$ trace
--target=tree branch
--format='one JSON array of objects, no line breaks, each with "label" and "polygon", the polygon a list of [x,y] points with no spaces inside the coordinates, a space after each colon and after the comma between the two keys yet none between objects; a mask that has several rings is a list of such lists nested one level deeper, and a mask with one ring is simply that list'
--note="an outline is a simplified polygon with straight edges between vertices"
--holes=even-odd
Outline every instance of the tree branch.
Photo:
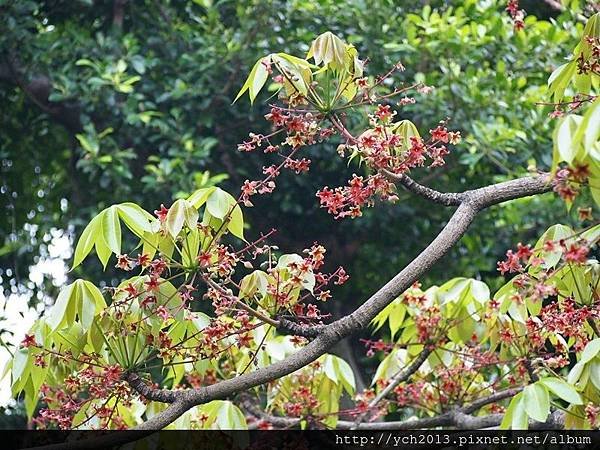
[{"label": "tree branch", "polygon": [[[390,430],[403,431],[434,428],[442,426],[453,427],[466,430],[471,430],[498,427],[503,420],[504,414],[492,414],[484,416],[473,416],[472,413],[484,406],[513,396],[523,388],[516,388],[501,391],[476,401],[467,406],[444,413],[437,416],[418,419],[411,419],[400,421],[363,423],[356,427],[356,422],[344,420],[339,420],[336,425],[337,429],[347,430],[352,429],[376,431]],[[291,428],[299,426],[301,421],[305,419],[276,416],[266,413],[259,408],[245,400],[243,406],[249,413],[278,427],[285,428]],[[558,410],[550,414],[546,422],[529,421],[529,429],[559,429],[564,427],[564,413]]]},{"label": "tree branch", "polygon": [[382,173],[391,181],[395,183],[399,183],[407,190],[430,201],[447,206],[458,206],[462,200],[461,194],[455,193],[442,193],[420,184],[405,174],[395,174],[387,170],[383,170]]},{"label": "tree branch", "polygon": [[413,260],[399,273],[374,294],[354,312],[324,327],[315,339],[294,354],[269,366],[234,378],[221,381],[213,385],[185,391],[174,391],[175,401],[166,409],[134,429],[157,429],[165,427],[190,408],[209,401],[226,398],[234,394],[275,380],[299,370],[317,359],[328,351],[338,341],[366,327],[378,313],[422,276],[453,247],[465,233],[479,211],[488,207],[513,199],[545,193],[551,189],[548,176],[544,174],[539,176],[526,177],[461,193],[461,203],[447,224],[435,239]]}]

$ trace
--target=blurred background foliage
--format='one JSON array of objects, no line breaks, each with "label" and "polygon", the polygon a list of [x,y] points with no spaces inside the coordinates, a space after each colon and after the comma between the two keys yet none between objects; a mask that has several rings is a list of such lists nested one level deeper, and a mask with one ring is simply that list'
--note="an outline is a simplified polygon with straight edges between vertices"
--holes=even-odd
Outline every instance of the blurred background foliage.
[{"label": "blurred background foliage", "polygon": [[[434,1],[350,0],[134,0],[0,0],[0,271],[4,297],[26,298],[39,311],[53,299],[62,278],[49,269],[31,276],[32,267],[48,261],[69,265],[69,249],[58,252],[56,240],[74,240],[94,213],[114,202],[135,201],[150,211],[200,187],[217,184],[234,193],[245,179],[257,179],[265,160],[261,154],[239,154],[235,147],[251,132],[266,132],[267,94],[252,109],[246,99],[230,104],[255,60],[273,50],[304,55],[313,37],[329,29],[355,45],[363,58],[369,57],[368,74],[384,73],[399,60],[406,68],[399,81],[420,81],[435,87],[432,93],[400,111],[425,133],[441,119],[450,118],[450,128],[461,130],[464,140],[442,169],[416,171],[414,177],[444,191],[463,190],[525,173],[529,165],[547,169],[551,160],[551,121],[548,108],[535,104],[545,99],[547,75],[567,57],[582,26],[569,14],[551,8],[543,1],[520,2],[528,13],[524,32],[515,32],[501,0]],[[334,317],[349,312],[413,258],[443,226],[451,212],[403,195],[397,205],[378,205],[356,220],[336,221],[318,206],[314,193],[322,186],[339,186],[355,170],[337,157],[333,144],[313,146],[307,153],[313,164],[308,176],[282,176],[275,194],[257,201],[248,214],[249,238],[277,227],[275,242],[286,252],[297,252],[317,241],[327,246],[330,267],[343,264],[353,278],[328,305]],[[456,248],[422,282],[435,285],[455,276],[482,278],[493,288],[502,284],[495,265],[507,248],[534,238],[555,221],[567,221],[565,208],[550,195],[497,207],[482,215]],[[90,264],[66,276],[84,276],[98,284],[111,282],[111,275]],[[351,359],[353,350],[341,348],[341,355]]]}]

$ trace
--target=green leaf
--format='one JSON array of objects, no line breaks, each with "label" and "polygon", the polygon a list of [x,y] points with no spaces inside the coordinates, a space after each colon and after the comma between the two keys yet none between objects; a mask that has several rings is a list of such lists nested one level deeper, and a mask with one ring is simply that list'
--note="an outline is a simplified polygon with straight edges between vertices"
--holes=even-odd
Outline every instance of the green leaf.
[{"label": "green leaf", "polygon": [[158,247],[159,240],[160,236],[158,233],[148,232],[144,232],[142,239],[143,244],[142,247],[142,253],[146,255],[151,259],[153,259]]},{"label": "green leaf", "polygon": [[13,384],[23,376],[28,374],[30,367],[28,369],[29,353],[28,348],[20,348],[15,351],[12,361],[12,376]]},{"label": "green leaf", "polygon": [[245,418],[242,412],[231,401],[215,400],[199,407],[200,411],[208,416],[205,424],[207,427],[220,429],[222,430],[247,429],[247,426]]},{"label": "green leaf", "polygon": [[118,215],[118,211],[116,206],[111,206],[105,210],[102,219],[102,235],[106,244],[111,251],[117,255],[121,254],[121,228]]},{"label": "green leaf", "polygon": [[198,254],[200,243],[200,234],[198,228],[194,227],[189,230],[185,235],[185,237],[182,243],[182,261],[184,266],[188,267],[192,267],[196,262],[196,258]]},{"label": "green leaf", "polygon": [[557,250],[550,252],[543,251],[543,246],[545,241],[554,241],[558,242],[562,239],[566,239],[573,235],[574,231],[568,226],[560,224],[557,224],[550,227],[538,240],[534,248],[537,255],[542,257],[544,261],[543,266],[545,268],[553,268],[561,260],[562,252],[559,247]]},{"label": "green leaf", "polygon": [[596,338],[588,343],[581,354],[579,361],[581,363],[586,363],[594,358],[600,351],[600,338]]},{"label": "green leaf", "polygon": [[544,385],[536,382],[536,383],[526,386],[523,391],[523,399],[525,410],[529,417],[539,422],[545,422],[550,411],[550,404],[548,391]]},{"label": "green leaf", "polygon": [[253,67],[247,79],[235,98],[233,102],[234,104],[248,89],[250,99],[252,103],[264,85],[268,78],[268,73],[264,63],[269,61],[270,56],[266,56],[258,60]]},{"label": "green leaf", "polygon": [[165,223],[166,229],[173,238],[176,238],[182,229],[184,224],[188,226],[188,228],[193,229],[195,228],[198,220],[198,212],[191,203],[184,199],[180,199],[175,201],[168,211]]},{"label": "green leaf", "polygon": [[52,333],[62,325],[66,318],[67,309],[70,303],[76,300],[77,290],[77,283],[73,283],[66,286],[61,290],[55,303],[52,307],[47,317],[46,322],[50,328]]},{"label": "green leaf", "polygon": [[216,188],[207,199],[206,207],[209,213],[214,217],[220,219],[224,219],[231,210],[231,209],[236,202],[228,193],[219,188]]},{"label": "green leaf", "polygon": [[189,196],[187,200],[197,209],[198,209],[206,202],[208,198],[216,188],[214,187],[209,187],[207,188],[203,188],[196,191]]},{"label": "green leaf", "polygon": [[401,154],[409,150],[411,146],[411,138],[413,137],[420,138],[420,135],[416,126],[409,120],[404,119],[391,125],[392,132],[402,138],[402,142],[398,150]]},{"label": "green leaf", "polygon": [[594,358],[589,364],[589,367],[590,379],[597,390],[600,390],[600,361],[598,358]]},{"label": "green leaf", "polygon": [[579,405],[584,403],[583,402],[580,395],[575,388],[568,383],[561,379],[556,377],[547,377],[539,380],[539,383],[543,384],[550,391],[557,396],[562,399],[571,404]]},{"label": "green leaf", "polygon": [[265,272],[257,270],[246,276],[241,280],[240,285],[240,292],[239,294],[240,298],[249,298],[253,296],[258,291],[262,296],[266,295],[268,283],[268,276]]},{"label": "green leaf", "polygon": [[334,357],[334,361],[337,368],[338,378],[342,383],[347,393],[351,395],[354,393],[356,388],[355,377],[351,367],[344,359],[338,357]]},{"label": "green leaf", "polygon": [[582,120],[582,116],[571,114],[564,117],[559,123],[555,135],[555,145],[561,160],[569,164],[573,162],[579,150],[577,144],[575,146],[574,137]]},{"label": "green leaf", "polygon": [[405,304],[399,303],[395,308],[390,311],[388,318],[391,336],[392,340],[398,331],[403,325],[407,310]]},{"label": "green leaf", "polygon": [[143,236],[144,233],[152,231],[151,222],[153,221],[153,217],[141,207],[134,203],[123,203],[116,206],[116,208],[120,217],[131,231],[139,237]]},{"label": "green leaf", "polygon": [[91,282],[84,280],[77,280],[81,294],[81,300],[79,303],[79,310],[78,312],[82,327],[85,332],[91,329],[94,317],[100,313],[106,307],[106,303],[99,289]]},{"label": "green leaf", "polygon": [[549,90],[550,95],[553,96],[553,101],[558,102],[563,99],[566,88],[576,72],[576,64],[574,60],[558,67],[551,75],[548,80]]},{"label": "green leaf", "polygon": [[85,228],[81,236],[78,241],[74,254],[74,262],[71,270],[77,267],[86,257],[89,254],[100,231],[102,217],[101,213],[91,220],[89,224]]},{"label": "green leaf", "polygon": [[501,429],[509,429],[524,430],[528,428],[528,420],[523,401],[523,394],[519,392],[511,401],[506,411],[500,426]]},{"label": "green leaf", "polygon": [[233,210],[230,217],[230,221],[228,225],[228,230],[235,236],[243,240],[244,240],[244,223],[243,214],[241,209],[239,205],[236,205]]},{"label": "green leaf", "polygon": [[307,55],[307,59],[313,58],[316,64],[330,65],[334,68],[339,69],[343,68],[345,64],[346,44],[338,37],[329,31],[327,31],[316,38],[312,43]]},{"label": "green leaf", "polygon": [[600,97],[597,97],[586,113],[585,115],[588,120],[588,125],[584,132],[584,145],[588,152],[597,144],[600,137]]},{"label": "green leaf", "polygon": [[570,371],[567,377],[567,382],[572,385],[576,383],[580,378],[586,366],[584,362],[578,362],[578,363],[574,365],[572,369]]},{"label": "green leaf", "polygon": [[526,430],[529,426],[529,422],[527,419],[527,413],[525,410],[525,402],[523,399],[523,394],[518,394],[514,397],[513,401],[515,401],[515,405],[514,409],[512,413],[512,419],[510,423],[510,427],[514,430]]},{"label": "green leaf", "polygon": [[112,253],[104,238],[102,233],[100,233],[95,242],[95,247],[98,257],[102,264],[105,270]]}]

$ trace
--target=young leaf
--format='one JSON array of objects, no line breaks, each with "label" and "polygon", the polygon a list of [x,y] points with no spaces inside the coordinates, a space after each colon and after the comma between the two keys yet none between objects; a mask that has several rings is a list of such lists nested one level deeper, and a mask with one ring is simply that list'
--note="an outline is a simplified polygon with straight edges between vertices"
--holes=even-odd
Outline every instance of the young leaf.
[{"label": "young leaf", "polygon": [[196,191],[189,196],[187,200],[197,209],[198,209],[205,203],[207,199],[212,193],[216,188],[214,187],[207,188],[203,188]]},{"label": "young leaf", "polygon": [[341,69],[345,66],[346,44],[341,39],[329,31],[328,31],[318,36],[313,42],[307,55],[307,59],[313,58],[316,64],[330,65],[335,69]]},{"label": "young leaf", "polygon": [[66,318],[67,309],[70,303],[74,301],[77,293],[77,283],[72,283],[72,284],[65,286],[60,292],[55,303],[52,307],[45,322],[49,325],[51,332],[54,332],[63,323]]},{"label": "young leaf", "polygon": [[105,269],[112,253],[104,238],[102,233],[100,233],[95,242],[95,247],[97,255],[102,264]]},{"label": "young leaf", "polygon": [[525,410],[528,416],[539,422],[544,422],[547,418],[550,411],[550,404],[548,391],[544,385],[536,382],[536,383],[526,386],[523,391],[523,399]]},{"label": "young leaf", "polygon": [[228,230],[235,236],[243,240],[244,240],[244,223],[243,214],[241,209],[239,205],[236,205],[233,210],[230,216],[230,221],[228,225]]},{"label": "young leaf", "polygon": [[78,314],[80,319],[83,330],[87,332],[91,328],[94,317],[102,311],[106,307],[106,303],[99,289],[91,282],[84,280],[77,280],[81,294],[81,299],[79,306]]},{"label": "young leaf", "polygon": [[119,216],[125,223],[130,230],[139,237],[143,236],[144,232],[149,232],[152,230],[151,223],[154,219],[149,213],[139,206],[137,204],[128,202],[117,205],[116,206]]},{"label": "young leaf", "polygon": [[102,219],[102,235],[106,244],[111,251],[117,255],[121,254],[121,228],[118,215],[118,211],[116,206],[111,206],[105,210]]},{"label": "young leaf", "polygon": [[166,229],[173,238],[176,238],[183,227],[184,223],[186,220],[186,206],[183,199],[179,199],[172,204],[168,211],[165,222]]},{"label": "young leaf", "polygon": [[548,388],[548,390],[558,397],[563,399],[563,400],[572,404],[573,405],[582,405],[583,403],[579,394],[575,388],[565,381],[559,378],[555,377],[548,377],[546,378],[542,378],[539,382]]},{"label": "young leaf", "polygon": [[266,56],[258,60],[253,67],[247,79],[235,98],[233,102],[234,104],[248,89],[250,99],[252,103],[264,85],[268,78],[268,72],[265,64],[269,61],[270,56]]},{"label": "young leaf", "polygon": [[588,343],[581,354],[579,362],[582,363],[586,363],[595,357],[600,351],[600,338],[596,338]]},{"label": "young leaf", "polygon": [[92,219],[88,225],[87,225],[78,241],[74,254],[74,262],[71,270],[77,267],[86,257],[90,252],[100,232],[102,217],[102,213]]},{"label": "young leaf", "polygon": [[208,198],[207,200],[206,207],[209,213],[214,217],[220,219],[224,219],[230,211],[233,206],[236,202],[229,194],[220,188],[216,188]]}]

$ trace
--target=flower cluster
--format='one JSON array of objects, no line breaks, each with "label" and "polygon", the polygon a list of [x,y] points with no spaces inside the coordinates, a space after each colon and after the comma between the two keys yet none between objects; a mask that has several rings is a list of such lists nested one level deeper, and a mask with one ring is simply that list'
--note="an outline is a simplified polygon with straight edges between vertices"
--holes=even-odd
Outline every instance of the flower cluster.
[{"label": "flower cluster", "polygon": [[353,175],[353,178],[348,182],[348,186],[332,189],[325,187],[318,191],[316,195],[320,201],[320,205],[336,218],[340,218],[349,217],[353,218],[362,216],[362,206],[373,204],[373,196],[378,195],[382,200],[395,201],[399,198],[395,193],[395,186],[381,174],[369,175],[365,180],[362,176]]},{"label": "flower cluster", "polygon": [[572,167],[568,167],[560,169],[556,173],[553,180],[553,189],[566,202],[571,203],[577,196],[579,194],[581,185],[587,182],[590,174],[590,170],[588,165],[575,165]]},{"label": "flower cluster", "polygon": [[593,36],[586,36],[583,41],[587,47],[587,52],[581,52],[577,60],[577,64],[578,74],[593,74],[600,75],[600,38]]},{"label": "flower cluster", "polygon": [[131,389],[122,379],[122,368],[116,365],[101,367],[89,365],[73,374],[66,377],[62,387],[53,388],[44,384],[41,389],[42,401],[48,406],[40,410],[38,416],[32,420],[37,428],[44,429],[52,426],[56,426],[61,429],[68,429],[82,424],[73,422],[75,415],[85,408],[86,423],[96,416],[99,420],[98,428],[106,428],[110,425],[114,428],[126,428],[115,407],[108,406],[109,400],[116,398],[125,406],[130,405],[131,395]]},{"label": "flower cluster", "polygon": [[521,30],[525,28],[524,19],[526,14],[524,10],[519,8],[519,0],[508,0],[506,10],[509,14],[512,19],[515,30]]},{"label": "flower cluster", "polygon": [[460,140],[460,133],[448,130],[442,123],[430,132],[431,137],[427,142],[415,134],[408,122],[391,123],[396,113],[389,105],[379,105],[376,111],[371,117],[372,128],[355,138],[348,132],[342,123],[338,121],[334,123],[341,135],[347,139],[346,144],[338,147],[338,153],[343,156],[348,152],[351,159],[357,156],[375,173],[365,178],[354,174],[347,186],[332,189],[325,187],[317,192],[321,207],[337,218],[349,217],[354,218],[362,215],[362,206],[372,206],[375,196],[385,201],[393,202],[398,200],[394,183],[385,176],[386,170],[399,175],[414,168],[424,166],[428,157],[431,161],[430,167],[443,166],[445,157],[449,152],[447,144],[457,144]]},{"label": "flower cluster", "polygon": [[508,250],[506,253],[506,260],[497,263],[498,269],[502,274],[520,272],[524,269],[521,263],[527,264],[533,254],[533,253],[529,245],[523,245],[519,243],[517,248],[517,252],[513,252],[513,250]]}]

